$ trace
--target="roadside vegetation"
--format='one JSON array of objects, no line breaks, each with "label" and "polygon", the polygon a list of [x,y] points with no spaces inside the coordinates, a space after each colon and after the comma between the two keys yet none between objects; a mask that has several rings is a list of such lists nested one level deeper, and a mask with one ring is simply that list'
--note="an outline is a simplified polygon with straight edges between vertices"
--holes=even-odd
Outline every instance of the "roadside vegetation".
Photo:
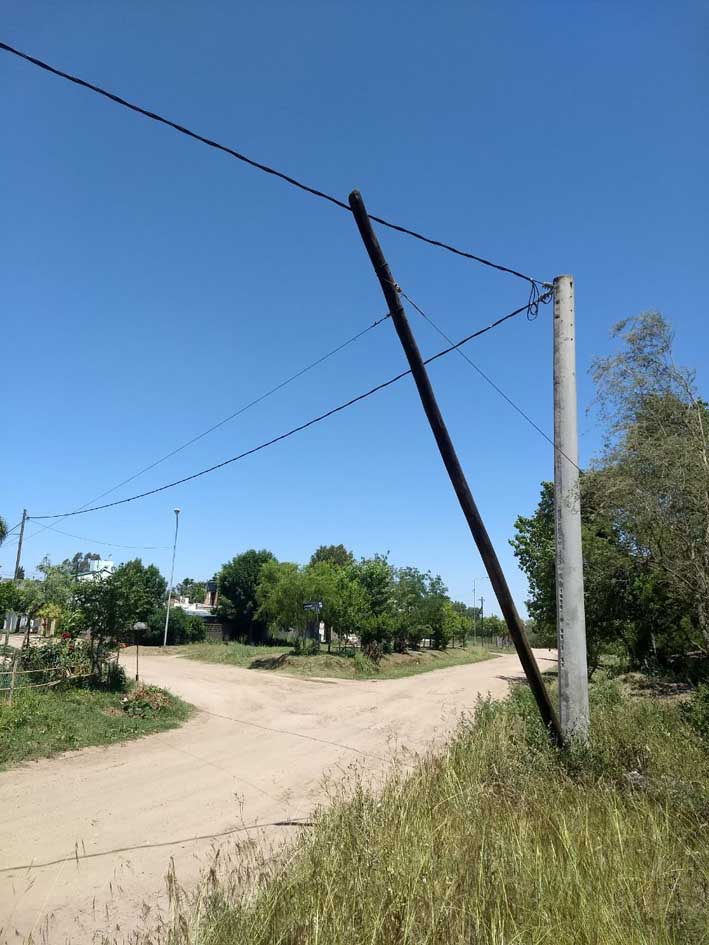
[{"label": "roadside vegetation", "polygon": [[120,742],[176,727],[187,721],[191,710],[188,705],[168,692],[152,687],[129,688],[110,691],[81,687],[62,690],[19,690],[12,706],[0,705],[0,767],[51,756],[65,751]]},{"label": "roadside vegetation", "polygon": [[603,682],[592,688],[593,741],[590,750],[562,753],[550,746],[527,688],[519,687],[507,703],[482,703],[472,721],[465,721],[443,755],[427,757],[412,773],[394,772],[382,792],[375,793],[356,775],[333,789],[332,803],[284,856],[273,860],[255,858],[247,842],[222,859],[194,895],[185,895],[172,883],[174,924],[152,933],[146,942],[176,945],[274,945],[392,945],[497,945],[534,942],[561,945],[695,945],[706,941],[709,862],[706,827],[709,810],[709,756],[692,716],[702,710],[638,695],[618,683]]},{"label": "roadside vegetation", "polygon": [[186,658],[208,662],[232,665],[254,670],[273,671],[296,676],[353,679],[390,679],[408,676],[439,669],[479,662],[492,656],[491,651],[479,647],[449,648],[445,650],[427,649],[382,655],[376,662],[358,651],[351,651],[346,655],[321,651],[304,654],[291,647],[275,647],[253,646],[234,642],[230,643],[203,643],[190,645],[178,651]]},{"label": "roadside vegetation", "polygon": [[89,641],[69,639],[55,642],[47,641],[21,651],[11,650],[10,660],[17,665],[13,674],[8,658],[0,668],[0,767],[52,755],[67,750],[112,743],[175,727],[186,720],[191,710],[187,704],[158,687],[128,684],[124,670],[112,660],[95,661]]}]

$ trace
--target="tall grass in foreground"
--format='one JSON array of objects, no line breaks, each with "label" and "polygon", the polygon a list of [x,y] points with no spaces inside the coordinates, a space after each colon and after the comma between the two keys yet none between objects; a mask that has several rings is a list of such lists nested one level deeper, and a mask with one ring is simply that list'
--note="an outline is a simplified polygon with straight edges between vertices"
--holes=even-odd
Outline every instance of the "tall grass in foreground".
[{"label": "tall grass in foreground", "polygon": [[412,773],[394,773],[382,794],[372,795],[361,780],[343,787],[342,794],[279,865],[253,863],[244,846],[241,870],[208,878],[192,902],[176,899],[174,925],[146,939],[180,945],[417,945],[653,945],[708,942],[707,905],[709,894],[709,763],[701,741],[683,721],[678,709],[654,701],[623,696],[617,686],[596,686],[593,702],[593,749],[563,756],[549,747],[527,691],[519,688],[508,703],[481,705],[474,721],[463,724],[444,755],[423,760]]}]

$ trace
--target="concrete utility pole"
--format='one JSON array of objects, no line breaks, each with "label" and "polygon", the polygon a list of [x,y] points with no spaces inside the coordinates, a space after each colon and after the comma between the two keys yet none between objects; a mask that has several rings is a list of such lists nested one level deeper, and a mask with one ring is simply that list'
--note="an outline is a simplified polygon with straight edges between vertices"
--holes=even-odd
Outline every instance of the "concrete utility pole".
[{"label": "concrete utility pole", "polygon": [[554,446],[557,617],[559,665],[560,721],[564,742],[575,739],[586,741],[588,737],[589,713],[580,497],[578,455],[577,406],[575,342],[574,281],[569,274],[554,279]]},{"label": "concrete utility pole", "polygon": [[22,521],[21,522],[16,560],[14,575],[14,580],[17,581],[19,577],[21,562],[21,556],[25,526],[27,518],[27,510],[23,509]]},{"label": "concrete utility pole", "polygon": [[170,608],[172,596],[172,590],[174,579],[174,575],[176,548],[178,533],[180,508],[174,508],[175,518],[175,530],[173,546],[170,580],[165,622],[164,633],[163,647],[167,646],[167,640],[170,615]]},{"label": "concrete utility pole", "polygon": [[364,244],[386,300],[391,317],[405,353],[423,406],[442,459],[492,585],[541,715],[552,739],[557,743],[560,739],[559,723],[537,663],[528,641],[523,623],[520,618],[495,551],[474,500],[439,408],[422,358],[401,303],[398,289],[375,234],[360,193],[354,190],[349,197],[349,204]]}]

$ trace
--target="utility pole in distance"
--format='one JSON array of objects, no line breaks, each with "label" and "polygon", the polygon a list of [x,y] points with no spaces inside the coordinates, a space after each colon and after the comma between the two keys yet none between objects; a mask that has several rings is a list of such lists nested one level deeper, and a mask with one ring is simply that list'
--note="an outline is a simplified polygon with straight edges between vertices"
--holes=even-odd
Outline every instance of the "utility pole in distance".
[{"label": "utility pole in distance", "polygon": [[14,580],[17,581],[19,577],[21,562],[21,556],[25,526],[27,518],[27,510],[23,508],[23,513],[21,522],[15,568],[14,575]]},{"label": "utility pole in distance", "polygon": [[451,482],[489,577],[541,715],[552,739],[558,744],[561,738],[558,720],[541,675],[498,559],[476,505],[439,409],[428,375],[399,297],[399,292],[373,229],[360,193],[355,190],[349,195],[349,204],[371,262],[378,278],[397,332],[411,369],[422,404]]},{"label": "utility pole in distance", "polygon": [[565,742],[588,739],[589,715],[587,661],[578,450],[574,290],[573,276],[563,275],[554,279],[554,458],[556,562],[557,625],[559,664],[559,702],[561,730]]},{"label": "utility pole in distance", "polygon": [[175,518],[175,527],[173,547],[169,589],[166,610],[166,617],[164,629],[163,649],[167,646],[168,631],[169,627],[170,611],[174,578],[175,559],[179,525],[179,515],[181,510],[178,508],[174,508]]}]

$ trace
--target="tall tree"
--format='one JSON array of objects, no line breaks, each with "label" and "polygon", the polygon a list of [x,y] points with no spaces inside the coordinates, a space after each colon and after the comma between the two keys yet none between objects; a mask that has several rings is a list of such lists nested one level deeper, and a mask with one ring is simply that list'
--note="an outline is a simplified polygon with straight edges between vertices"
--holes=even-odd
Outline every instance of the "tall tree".
[{"label": "tall tree", "polygon": [[195,603],[203,603],[206,595],[206,582],[196,581],[188,577],[177,584],[176,591],[180,596],[187,597],[190,602]]},{"label": "tall tree", "polygon": [[617,324],[613,335],[621,340],[621,349],[613,356],[596,359],[592,368],[602,415],[609,425],[604,450],[597,465],[598,498],[626,547],[642,560],[671,597],[686,603],[688,620],[685,628],[691,645],[709,655],[709,409],[697,392],[694,372],[677,366],[672,355],[673,335],[666,321],[658,312],[649,312]]},{"label": "tall tree", "polygon": [[0,545],[3,543],[7,535],[7,524],[5,519],[0,515]]},{"label": "tall tree", "polygon": [[234,625],[237,635],[247,637],[252,642],[259,640],[265,635],[267,628],[267,620],[257,614],[259,606],[257,591],[263,566],[270,561],[276,561],[275,557],[270,551],[250,549],[224,564],[217,577],[219,590],[219,598],[218,615]]},{"label": "tall tree", "polygon": [[310,564],[313,565],[320,563],[329,563],[341,567],[346,567],[353,563],[354,557],[352,553],[342,544],[334,545],[322,545],[318,547],[311,557]]}]

